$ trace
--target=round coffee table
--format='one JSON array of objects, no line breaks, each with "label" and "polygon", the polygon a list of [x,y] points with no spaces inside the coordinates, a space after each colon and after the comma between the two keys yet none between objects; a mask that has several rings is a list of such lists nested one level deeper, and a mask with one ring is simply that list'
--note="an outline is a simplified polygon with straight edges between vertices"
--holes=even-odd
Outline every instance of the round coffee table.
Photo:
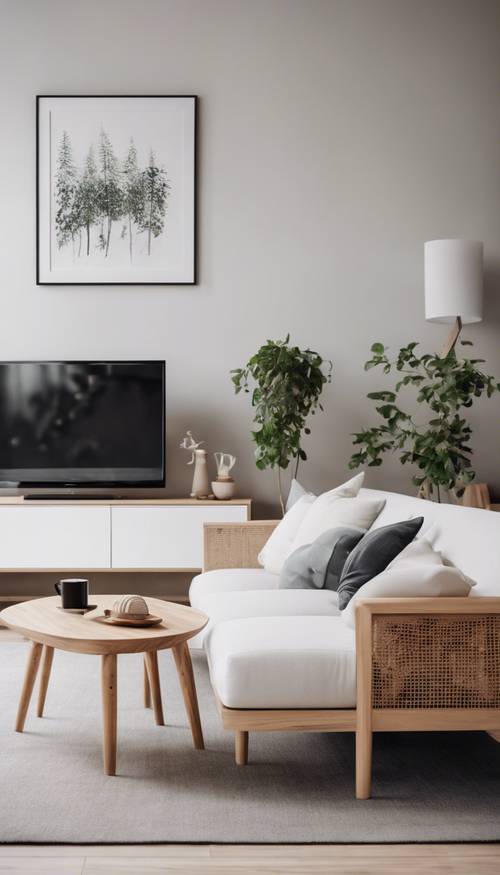
[{"label": "round coffee table", "polygon": [[200,631],[208,621],[207,616],[187,606],[151,598],[147,599],[150,612],[164,618],[160,626],[141,628],[112,625],[104,621],[104,609],[112,607],[117,595],[92,595],[92,602],[97,604],[97,608],[84,614],[69,613],[60,609],[60,600],[57,596],[27,601],[2,610],[1,617],[5,624],[32,641],[16,721],[16,731],[22,732],[43,652],[43,660],[39,691],[37,716],[42,718],[53,657],[54,649],[100,655],[102,660],[103,752],[105,774],[112,775],[116,774],[117,696],[117,656],[121,653],[144,653],[145,706],[150,707],[152,701],[156,723],[160,726],[164,724],[157,658],[157,650],[172,649],[195,747],[203,750],[204,744],[192,665],[187,641]]}]

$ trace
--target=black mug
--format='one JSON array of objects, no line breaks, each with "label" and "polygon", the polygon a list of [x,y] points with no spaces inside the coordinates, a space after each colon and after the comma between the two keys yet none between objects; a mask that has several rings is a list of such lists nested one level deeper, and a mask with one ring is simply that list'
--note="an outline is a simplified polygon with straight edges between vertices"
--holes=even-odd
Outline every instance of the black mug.
[{"label": "black mug", "polygon": [[63,609],[84,609],[88,607],[88,591],[89,583],[87,579],[64,579],[55,584],[55,591],[61,596],[62,606]]}]

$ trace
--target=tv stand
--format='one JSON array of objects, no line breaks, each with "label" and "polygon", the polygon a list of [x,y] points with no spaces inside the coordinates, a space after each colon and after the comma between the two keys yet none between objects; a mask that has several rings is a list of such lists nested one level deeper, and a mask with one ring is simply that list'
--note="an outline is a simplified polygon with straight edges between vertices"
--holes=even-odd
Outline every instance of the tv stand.
[{"label": "tv stand", "polygon": [[[36,501],[23,501],[13,504],[0,504],[0,573],[53,573],[59,576],[70,573],[92,577],[92,573],[104,572],[171,573],[198,573],[203,568],[203,528],[206,523],[218,524],[243,522],[251,518],[251,499],[234,499],[229,501],[155,498],[137,499],[72,496],[67,494],[61,499],[37,497]],[[25,596],[16,592],[17,598],[8,600],[21,601]],[[7,599],[0,593],[0,603]]]}]

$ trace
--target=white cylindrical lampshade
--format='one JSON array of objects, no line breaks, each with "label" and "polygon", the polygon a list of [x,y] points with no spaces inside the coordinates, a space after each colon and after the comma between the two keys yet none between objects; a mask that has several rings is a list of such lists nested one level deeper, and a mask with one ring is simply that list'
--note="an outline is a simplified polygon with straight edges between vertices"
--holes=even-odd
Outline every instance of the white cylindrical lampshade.
[{"label": "white cylindrical lampshade", "polygon": [[428,321],[451,323],[459,316],[464,324],[481,321],[483,308],[483,246],[482,242],[456,239],[442,239],[425,242],[425,316]]}]

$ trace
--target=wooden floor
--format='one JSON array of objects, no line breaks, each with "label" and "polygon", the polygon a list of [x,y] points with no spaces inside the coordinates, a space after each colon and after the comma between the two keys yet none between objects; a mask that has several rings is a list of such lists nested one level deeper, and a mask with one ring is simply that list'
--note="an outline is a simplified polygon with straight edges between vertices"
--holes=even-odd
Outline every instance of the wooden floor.
[{"label": "wooden floor", "polygon": [[258,845],[242,846],[173,845],[141,846],[0,846],[0,873],[37,873],[51,875],[138,875],[152,873],[178,873],[184,875],[216,875],[254,875],[348,875],[452,875],[497,875],[500,871],[500,848],[496,845],[413,845],[262,846]]},{"label": "wooden floor", "polygon": [[[139,875],[151,873],[178,873],[184,875],[284,875],[500,875],[500,844],[407,845],[245,845],[186,845],[72,846],[0,845],[0,873],[35,875]],[[2,627],[0,620],[0,645],[8,640],[20,640],[18,636]],[[1,832],[1,806],[0,802],[0,836]]]}]

